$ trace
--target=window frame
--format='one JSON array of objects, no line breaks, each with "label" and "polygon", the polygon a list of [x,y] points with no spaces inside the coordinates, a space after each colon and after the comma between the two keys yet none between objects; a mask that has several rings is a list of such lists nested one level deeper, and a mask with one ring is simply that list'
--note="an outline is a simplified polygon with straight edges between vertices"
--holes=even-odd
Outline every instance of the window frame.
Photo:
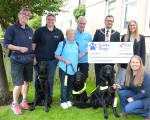
[{"label": "window frame", "polygon": [[[123,18],[122,27],[125,29],[127,29],[127,27],[129,20],[128,21],[126,20],[128,16],[127,15],[127,6],[134,4],[135,4],[135,10],[137,10],[137,0],[124,0],[123,13]],[[133,19],[136,19],[137,16],[136,13]]]},{"label": "window frame", "polygon": [[[115,9],[116,9],[116,6],[115,5],[117,5],[115,4],[116,3],[116,0],[110,0],[110,1],[108,1],[108,10],[107,10],[108,15],[112,15],[115,16]],[[113,12],[110,12],[110,11],[114,11],[114,14],[110,14],[110,13],[113,13]]]}]

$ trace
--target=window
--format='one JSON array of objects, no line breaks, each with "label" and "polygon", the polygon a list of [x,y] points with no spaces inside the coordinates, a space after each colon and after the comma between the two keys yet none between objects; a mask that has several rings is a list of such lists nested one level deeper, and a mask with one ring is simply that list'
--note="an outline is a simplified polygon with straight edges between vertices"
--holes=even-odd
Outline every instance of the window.
[{"label": "window", "polygon": [[128,22],[131,20],[135,20],[137,15],[136,16],[137,11],[136,13],[136,6],[137,8],[136,4],[136,0],[125,0],[125,11],[124,24],[124,28],[127,28]]},{"label": "window", "polygon": [[114,17],[115,13],[115,8],[116,8],[115,4],[116,0],[112,0],[108,1],[108,15],[113,15]]},{"label": "window", "polygon": [[146,21],[145,26],[146,24],[145,28],[145,32],[146,36],[150,36],[150,0],[148,0],[147,3],[146,10],[147,8],[146,14],[146,18],[145,23]]},{"label": "window", "polygon": [[150,0],[148,0],[148,5],[147,14],[149,22],[149,30],[150,28]]}]

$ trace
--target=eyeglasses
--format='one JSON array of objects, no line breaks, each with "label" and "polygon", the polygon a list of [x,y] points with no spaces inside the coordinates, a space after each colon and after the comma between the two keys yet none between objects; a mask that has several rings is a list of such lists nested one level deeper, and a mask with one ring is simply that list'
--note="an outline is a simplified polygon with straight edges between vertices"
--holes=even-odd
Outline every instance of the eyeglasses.
[{"label": "eyeglasses", "polygon": [[32,16],[31,13],[27,12],[22,12],[19,14],[23,15],[23,16],[28,18],[29,20]]},{"label": "eyeglasses", "polygon": [[115,22],[112,20],[105,20],[108,22]]},{"label": "eyeglasses", "polygon": [[86,23],[80,22],[78,23],[81,25],[86,25]]},{"label": "eyeglasses", "polygon": [[135,25],[128,25],[131,26],[137,26]]}]

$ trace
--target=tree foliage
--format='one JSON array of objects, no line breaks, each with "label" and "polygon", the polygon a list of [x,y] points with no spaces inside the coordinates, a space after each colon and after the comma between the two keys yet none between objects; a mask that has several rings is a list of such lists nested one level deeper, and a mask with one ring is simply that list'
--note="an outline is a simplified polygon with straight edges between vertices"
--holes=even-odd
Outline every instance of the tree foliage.
[{"label": "tree foliage", "polygon": [[[47,11],[58,13],[58,12],[62,10],[60,9],[63,5],[64,1],[67,1],[65,0],[0,0],[0,25],[3,30],[5,30],[7,26],[16,22],[17,18],[17,14],[21,8],[22,7],[26,7],[30,8],[32,12],[34,15],[34,19],[29,22],[31,23],[29,23],[33,29],[36,29],[40,24],[40,18],[37,16],[41,16]],[[5,69],[4,64],[3,57],[3,53],[1,43],[0,44],[0,79],[0,105],[5,104],[10,100],[10,95],[8,83]]]},{"label": "tree foliage", "polygon": [[74,15],[76,20],[77,20],[79,16],[85,16],[86,12],[86,10],[85,5],[79,5],[76,9],[75,8],[73,13]]},{"label": "tree foliage", "polygon": [[30,20],[28,24],[32,29],[34,31],[39,27],[41,26],[41,16],[39,16],[36,14],[35,13],[33,19]]},{"label": "tree foliage", "polygon": [[4,34],[4,32],[1,27],[0,25],[0,38],[3,38]]},{"label": "tree foliage", "polygon": [[13,23],[17,20],[17,14],[21,7],[22,7],[26,6],[30,8],[33,13],[35,13],[40,16],[44,14],[46,10],[47,11],[55,12],[59,12],[61,11],[61,7],[63,6],[64,1],[67,1],[65,0],[0,0],[0,24],[4,30],[8,25],[9,25]]}]

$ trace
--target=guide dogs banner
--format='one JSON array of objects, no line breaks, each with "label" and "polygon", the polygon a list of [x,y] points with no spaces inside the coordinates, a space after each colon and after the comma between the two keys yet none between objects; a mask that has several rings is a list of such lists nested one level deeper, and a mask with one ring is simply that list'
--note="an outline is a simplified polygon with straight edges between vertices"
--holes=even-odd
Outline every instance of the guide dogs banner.
[{"label": "guide dogs banner", "polygon": [[128,63],[130,59],[133,55],[133,42],[89,42],[88,45],[88,63]]}]

